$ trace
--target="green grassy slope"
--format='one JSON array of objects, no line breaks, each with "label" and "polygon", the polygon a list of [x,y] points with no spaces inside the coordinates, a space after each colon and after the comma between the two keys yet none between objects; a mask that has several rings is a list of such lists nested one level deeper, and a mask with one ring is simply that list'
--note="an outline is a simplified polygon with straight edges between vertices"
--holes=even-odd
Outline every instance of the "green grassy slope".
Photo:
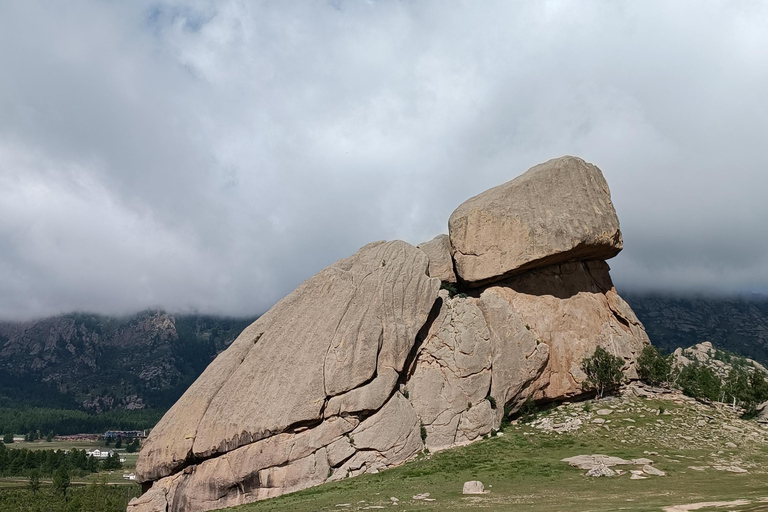
[{"label": "green grassy slope", "polygon": [[[746,499],[749,504],[730,506],[727,510],[768,510],[768,502],[758,501],[768,495],[768,431],[755,423],[739,420],[736,414],[725,407],[703,405],[679,395],[656,400],[636,398],[610,399],[587,405],[588,413],[583,403],[562,405],[531,424],[510,425],[501,435],[468,446],[430,455],[375,475],[366,475],[231,509],[238,512],[350,510],[369,510],[381,507],[403,511],[409,510],[568,511],[659,511],[669,506],[711,501]],[[629,458],[649,457],[667,476],[630,481],[629,473],[609,478],[592,478],[560,461],[565,457],[597,453]],[[463,481],[480,479],[490,493],[478,496],[461,495]],[[547,432],[547,426],[563,424],[567,418],[579,419],[583,424],[575,431],[563,433]],[[613,407],[610,416],[597,416],[595,409]],[[413,496],[427,492],[434,501],[414,500]],[[736,466],[748,472],[735,474],[721,468]],[[592,423],[596,418],[604,419],[607,423]],[[392,504],[391,497],[398,498],[396,508]]]}]

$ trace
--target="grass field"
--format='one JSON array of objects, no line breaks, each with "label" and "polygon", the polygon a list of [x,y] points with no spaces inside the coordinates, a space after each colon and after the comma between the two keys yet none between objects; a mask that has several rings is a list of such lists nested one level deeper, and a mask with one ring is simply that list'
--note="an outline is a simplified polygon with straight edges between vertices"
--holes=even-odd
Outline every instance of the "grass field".
[{"label": "grass field", "polygon": [[[768,511],[768,429],[739,419],[736,413],[721,405],[710,406],[676,395],[649,400],[635,397],[612,398],[595,402],[565,404],[544,413],[531,423],[508,425],[501,434],[464,447],[422,456],[400,467],[377,474],[365,475],[230,509],[234,512],[301,512],[378,510],[421,511],[461,510],[551,512],[665,511],[678,512],[689,510],[747,512]],[[121,478],[124,471],[131,471],[136,455],[131,456],[125,470],[91,475],[83,482],[125,485],[84,485],[71,490],[82,498],[83,507],[71,510],[94,512],[123,510],[128,498],[138,493],[138,486]],[[565,457],[602,453],[627,459],[649,457],[666,476],[650,476],[642,480],[630,480],[629,473],[607,478],[585,477],[585,472],[560,461]],[[27,483],[22,479],[0,479],[0,510],[10,512],[42,511],[37,500],[21,487]],[[480,479],[489,493],[481,495],[461,495],[464,481]],[[731,502],[725,507],[669,508],[703,502]],[[83,444],[69,443],[58,448],[84,448]],[[102,508],[94,504],[106,500],[111,504]],[[570,422],[579,423],[575,428],[561,428]],[[422,493],[430,493],[427,499],[413,499]]]},{"label": "grass field", "polygon": [[[615,408],[607,424],[592,424],[597,415],[582,410],[584,404],[573,404],[550,413],[557,423],[571,417],[583,417],[584,425],[575,431],[567,433],[546,432],[531,425],[509,426],[501,437],[493,437],[468,446],[438,453],[374,475],[366,475],[231,509],[241,512],[304,512],[327,510],[369,510],[383,507],[394,509],[392,497],[398,498],[396,511],[456,510],[479,509],[490,511],[574,512],[601,511],[661,511],[665,507],[703,502],[745,500],[750,503],[722,508],[703,508],[699,510],[732,510],[742,512],[768,509],[768,503],[760,500],[768,495],[768,445],[760,427],[740,420],[723,408],[710,410],[704,405],[633,399],[613,402]],[[565,457],[597,453],[629,458],[650,457],[667,476],[630,481],[629,474],[607,478],[585,477],[584,472],[559,461]],[[463,482],[479,479],[490,493],[466,497],[461,493]],[[714,469],[723,465],[738,465],[748,473],[737,473]],[[412,499],[420,493],[429,493],[429,501]],[[734,440],[738,442],[736,449],[729,446]]]},{"label": "grass field", "polygon": [[[123,473],[130,473],[134,471],[138,453],[127,453],[122,449],[116,450],[125,461],[121,470],[107,471],[90,474],[82,478],[72,477],[72,485],[83,485],[93,483],[106,483],[112,485],[136,485],[131,481],[123,478]],[[10,449],[49,450],[70,450],[75,449],[86,450],[101,449],[99,450],[114,449],[114,446],[106,447],[103,441],[54,441],[50,442],[40,441],[33,442],[16,442],[6,446]],[[26,487],[27,479],[19,477],[0,478],[0,488]],[[50,482],[50,479],[43,478],[41,481],[43,485]]]}]

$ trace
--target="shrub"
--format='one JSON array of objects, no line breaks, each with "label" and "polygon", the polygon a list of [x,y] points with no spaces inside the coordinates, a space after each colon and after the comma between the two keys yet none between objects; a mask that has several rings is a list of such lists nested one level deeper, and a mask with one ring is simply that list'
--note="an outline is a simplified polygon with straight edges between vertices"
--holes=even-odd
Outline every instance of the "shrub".
[{"label": "shrub", "polygon": [[656,385],[665,384],[669,382],[672,371],[672,356],[663,357],[652,345],[646,345],[643,349],[640,356],[637,361],[637,369],[639,377],[642,381],[652,385]]},{"label": "shrub", "polygon": [[533,400],[531,400],[529,396],[517,412],[519,418],[522,423],[527,423],[531,422],[537,418],[539,411],[537,406]]},{"label": "shrub", "polygon": [[458,290],[455,284],[447,282],[448,281],[442,281],[441,284],[440,289],[449,291],[448,292],[450,297],[454,297],[458,292]]},{"label": "shrub", "polygon": [[712,401],[718,401],[720,398],[722,383],[720,379],[713,370],[697,361],[696,361],[681,368],[677,383],[685,395],[697,398],[705,398]]},{"label": "shrub", "polygon": [[597,347],[592,356],[583,360],[580,367],[587,377],[586,381],[582,384],[585,389],[591,388],[596,390],[599,398],[603,397],[606,391],[611,391],[619,386],[623,378],[623,374],[622,370],[624,363],[623,359],[611,354],[601,347]]},{"label": "shrub", "polygon": [[513,411],[513,404],[514,403],[510,402],[505,404],[503,412],[503,418],[507,419],[512,415]]},{"label": "shrub", "polygon": [[495,398],[490,395],[489,394],[486,398],[486,400],[490,403],[491,409],[495,410],[497,406],[495,399]]}]

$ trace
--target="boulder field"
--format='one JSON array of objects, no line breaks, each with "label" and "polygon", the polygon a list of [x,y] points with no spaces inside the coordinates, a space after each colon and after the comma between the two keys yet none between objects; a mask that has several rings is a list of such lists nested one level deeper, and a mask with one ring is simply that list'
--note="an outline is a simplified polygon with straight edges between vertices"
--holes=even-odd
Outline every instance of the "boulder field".
[{"label": "boulder field", "polygon": [[229,348],[220,354],[153,429],[139,455],[135,474],[146,492],[129,503],[128,512],[198,512],[242,504],[401,464],[425,450],[442,450],[474,441],[498,428],[506,415],[515,411],[527,400],[556,401],[585,393],[580,362],[599,346],[624,359],[626,378],[635,378],[635,360],[648,340],[642,325],[613,288],[605,260],[622,250],[622,236],[605,179],[597,167],[574,157],[563,157],[540,164],[510,182],[480,194],[459,206],[449,219],[449,233],[415,247],[402,241],[374,242],[312,276],[242,332]]}]

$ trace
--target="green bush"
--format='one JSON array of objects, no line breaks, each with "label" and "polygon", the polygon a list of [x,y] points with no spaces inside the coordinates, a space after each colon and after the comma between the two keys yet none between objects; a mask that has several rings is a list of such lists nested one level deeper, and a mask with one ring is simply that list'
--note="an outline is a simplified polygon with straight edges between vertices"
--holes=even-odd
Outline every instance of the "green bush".
[{"label": "green bush", "polygon": [[531,422],[537,418],[539,413],[539,409],[535,402],[529,398],[528,397],[524,403],[521,406],[517,413],[519,420],[523,423],[527,423]]},{"label": "green bush", "polygon": [[720,395],[722,386],[721,380],[712,369],[702,364],[698,361],[694,361],[681,369],[677,380],[677,384],[685,395],[697,398],[705,398],[712,401],[717,401],[721,399]]},{"label": "green bush", "polygon": [[643,349],[640,356],[637,361],[637,369],[640,379],[644,382],[651,385],[659,385],[669,383],[673,367],[672,362],[672,356],[663,357],[652,345],[646,345]]},{"label": "green bush", "polygon": [[450,297],[454,297],[458,292],[458,290],[455,284],[447,282],[448,281],[442,281],[441,284],[440,289],[442,290],[446,290],[450,293],[449,294]]},{"label": "green bush", "polygon": [[601,347],[597,347],[592,356],[583,360],[580,367],[587,377],[586,381],[581,384],[585,390],[592,389],[596,390],[598,398],[602,398],[607,391],[612,391],[618,387],[623,379],[623,374],[622,370],[624,363],[623,359],[611,354]]},{"label": "green bush", "polygon": [[757,406],[768,399],[768,383],[762,373],[755,369],[749,369],[745,366],[734,365],[723,383],[721,393],[722,397],[721,401],[740,406],[744,409],[744,417],[747,419],[757,416]]}]

